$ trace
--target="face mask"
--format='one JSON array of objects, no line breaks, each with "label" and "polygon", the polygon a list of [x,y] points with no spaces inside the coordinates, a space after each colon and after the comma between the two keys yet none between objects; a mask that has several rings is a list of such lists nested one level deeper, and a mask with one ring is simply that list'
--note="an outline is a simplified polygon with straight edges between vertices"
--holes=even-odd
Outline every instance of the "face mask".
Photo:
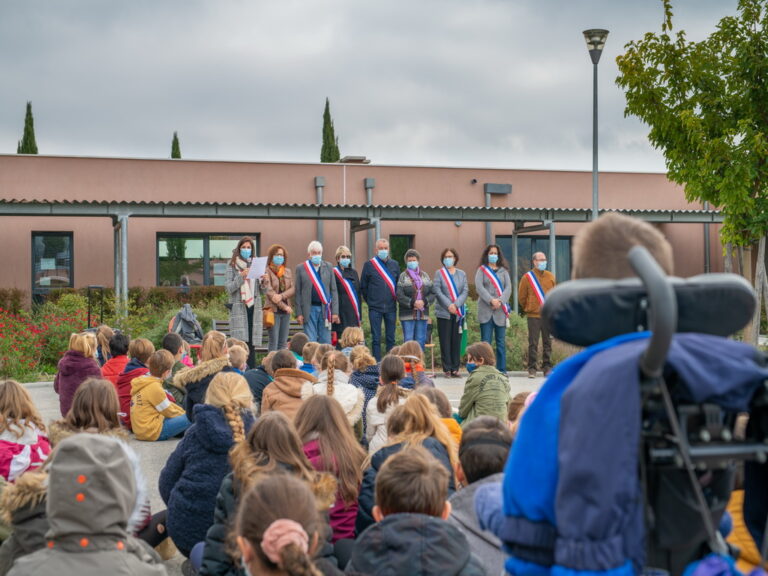
[{"label": "face mask", "polygon": [[466,368],[469,373],[473,372],[477,367],[476,363],[469,363],[469,361],[466,365]]},{"label": "face mask", "polygon": [[419,266],[419,265],[418,261],[411,261],[407,262],[407,268],[410,270],[417,270]]},{"label": "face mask", "polygon": [[547,265],[547,261],[539,261],[541,262],[537,262],[537,266],[538,270],[542,271],[546,270]]},{"label": "face mask", "polygon": [[448,268],[453,267],[454,263],[454,258],[447,257],[443,259],[443,262],[444,266]]},{"label": "face mask", "polygon": [[249,259],[250,258],[252,254],[252,249],[242,248],[241,247],[240,252],[241,257],[245,259]]},{"label": "face mask", "polygon": [[498,258],[499,258],[497,254],[489,254],[488,257],[488,262],[492,264],[494,264],[498,262]]},{"label": "face mask", "polygon": [[340,265],[344,268],[349,268],[351,264],[351,259],[349,258],[341,258],[340,261]]},{"label": "face mask", "polygon": [[282,256],[278,255],[273,257],[273,263],[277,266],[281,266],[284,264],[285,260],[284,256]]},{"label": "face mask", "polygon": [[388,257],[388,250],[379,250],[377,253],[378,258],[382,260],[386,260]]},{"label": "face mask", "polygon": [[310,259],[312,264],[315,266],[319,266],[322,262],[322,255],[312,255]]}]

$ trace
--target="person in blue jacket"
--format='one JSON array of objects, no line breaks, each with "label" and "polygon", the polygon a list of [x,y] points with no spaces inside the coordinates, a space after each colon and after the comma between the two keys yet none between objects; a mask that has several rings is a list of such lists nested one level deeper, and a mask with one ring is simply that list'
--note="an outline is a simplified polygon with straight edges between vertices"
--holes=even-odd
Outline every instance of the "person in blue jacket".
[{"label": "person in blue jacket", "polygon": [[361,294],[368,305],[372,344],[371,349],[377,361],[381,360],[381,325],[384,321],[386,350],[390,350],[395,345],[395,332],[397,317],[397,302],[396,287],[400,272],[399,264],[390,257],[389,242],[385,239],[379,239],[376,243],[376,256],[364,264],[361,275],[360,282]]}]

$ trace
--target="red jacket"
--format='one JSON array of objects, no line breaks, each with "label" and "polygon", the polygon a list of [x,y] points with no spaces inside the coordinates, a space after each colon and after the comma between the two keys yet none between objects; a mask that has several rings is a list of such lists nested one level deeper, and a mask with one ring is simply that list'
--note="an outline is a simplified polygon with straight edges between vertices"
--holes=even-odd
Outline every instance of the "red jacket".
[{"label": "red jacket", "polygon": [[128,355],[121,355],[112,358],[105,363],[102,367],[102,374],[104,378],[112,382],[117,387],[118,378],[125,368],[129,361]]},{"label": "red jacket", "polygon": [[130,411],[131,403],[131,392],[132,388],[131,383],[133,379],[150,373],[148,367],[135,358],[132,358],[126,366],[124,371],[120,374],[117,380],[116,387],[120,405],[120,421],[131,431]]}]

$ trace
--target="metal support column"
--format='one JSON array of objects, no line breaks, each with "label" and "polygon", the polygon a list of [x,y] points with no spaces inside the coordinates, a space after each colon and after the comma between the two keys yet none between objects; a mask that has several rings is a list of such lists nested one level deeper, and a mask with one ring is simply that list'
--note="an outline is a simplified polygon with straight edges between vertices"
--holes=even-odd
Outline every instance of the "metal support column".
[{"label": "metal support column", "polygon": [[[487,246],[491,244],[492,242],[491,222],[486,222],[485,227],[485,235],[486,239],[485,244]],[[491,194],[487,192],[485,194],[485,207],[490,209],[491,205]]]},{"label": "metal support column", "polygon": [[120,253],[120,241],[119,224],[117,218],[113,218],[113,239],[114,255],[113,259],[114,275],[114,288],[115,298],[119,299],[120,295],[121,281]]},{"label": "metal support column", "polygon": [[517,235],[518,222],[513,223],[512,240],[512,251],[511,276],[513,299],[513,303],[512,310],[516,313],[518,313],[519,299],[518,289],[519,267],[519,261]]},{"label": "metal support column", "polygon": [[546,221],[545,223],[549,228],[549,256],[548,254],[549,270],[555,275],[556,265],[556,240],[555,221]]},{"label": "metal support column", "polygon": [[356,238],[354,230],[353,231],[354,225],[353,221],[348,221],[347,223],[349,227],[350,234],[349,235],[349,246],[351,254],[352,266],[357,270],[356,259]]},{"label": "metal support column", "polygon": [[[325,178],[321,176],[318,176],[314,179],[316,191],[316,201],[317,205],[322,205],[324,200],[323,198],[324,194]],[[324,228],[322,220],[317,220],[316,225],[316,237],[317,241],[323,244],[323,238]]]},{"label": "metal support column", "polygon": [[[377,223],[375,230],[370,228],[367,233],[368,241],[368,259],[373,258],[375,251],[375,240],[379,237],[374,235],[380,234],[380,228]],[[364,186],[366,194],[366,203],[369,207],[373,205],[373,190],[375,187],[375,178],[364,178]]]},{"label": "metal support column", "polygon": [[128,293],[128,215],[119,215],[120,225],[120,234],[121,238],[120,245],[121,291],[121,299],[127,313]]}]

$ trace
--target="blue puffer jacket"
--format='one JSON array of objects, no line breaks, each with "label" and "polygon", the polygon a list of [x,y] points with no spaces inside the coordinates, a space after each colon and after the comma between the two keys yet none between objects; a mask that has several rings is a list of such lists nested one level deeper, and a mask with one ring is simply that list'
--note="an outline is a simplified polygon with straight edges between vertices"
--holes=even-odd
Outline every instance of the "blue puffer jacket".
[{"label": "blue puffer jacket", "polygon": [[362,390],[364,395],[364,405],[362,410],[363,430],[366,430],[367,416],[366,412],[367,406],[370,400],[375,397],[378,389],[380,376],[379,375],[379,365],[368,366],[364,371],[357,371],[352,372],[349,382],[353,385]]},{"label": "blue puffer jacket", "polygon": [[[168,532],[181,553],[188,556],[195,543],[205,540],[207,530],[213,523],[216,498],[223,479],[231,470],[228,458],[228,453],[233,444],[233,435],[221,409],[206,404],[199,404],[194,406],[195,422],[187,431],[168,460],[160,475],[159,490],[168,510],[167,525]],[[243,412],[246,433],[253,424],[253,415],[249,412]]]},{"label": "blue puffer jacket", "polygon": [[[358,501],[358,512],[355,529],[358,536],[367,528],[375,523],[372,512],[375,501],[375,487],[376,477],[380,468],[390,456],[397,453],[403,449],[406,444],[400,443],[383,447],[372,455],[369,467],[365,470]],[[439,441],[430,437],[423,442],[422,446],[427,450],[445,466],[450,475],[448,494],[449,498],[455,491],[455,485],[453,475],[453,470],[447,450]]]},{"label": "blue puffer jacket", "polygon": [[[644,529],[642,492],[637,473],[641,420],[639,362],[647,346],[648,332],[621,336],[591,347],[558,366],[525,413],[505,469],[503,488],[505,518],[497,532],[511,556],[507,560],[506,571],[515,576],[576,576],[580,575],[625,576],[640,573],[644,563]],[[675,390],[682,402],[695,403],[712,402],[732,411],[745,411],[757,387],[768,377],[768,369],[759,365],[754,347],[722,338],[698,334],[675,335],[667,357],[667,368],[678,374],[681,385]]]}]

